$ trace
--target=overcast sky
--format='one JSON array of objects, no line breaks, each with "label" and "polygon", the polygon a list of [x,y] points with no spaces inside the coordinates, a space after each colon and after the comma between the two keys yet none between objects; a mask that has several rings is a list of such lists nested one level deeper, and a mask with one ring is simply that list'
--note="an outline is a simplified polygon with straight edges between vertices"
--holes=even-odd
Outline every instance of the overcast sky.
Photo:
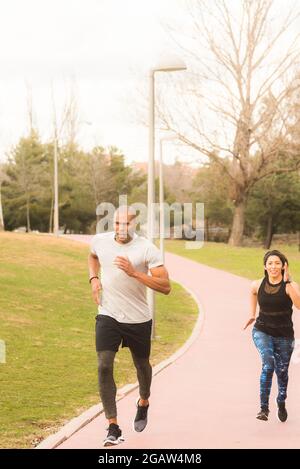
[{"label": "overcast sky", "polygon": [[[43,138],[49,138],[51,131],[52,108],[51,99],[51,81],[53,81],[55,98],[58,107],[64,103],[71,79],[75,81],[80,114],[82,121],[79,137],[80,144],[87,148],[95,144],[116,145],[124,151],[128,160],[145,160],[147,156],[147,130],[134,123],[132,118],[135,92],[142,80],[146,80],[148,68],[163,54],[174,51],[161,25],[165,18],[180,18],[181,0],[5,0],[0,0],[0,7],[0,158],[20,136],[26,134],[28,123],[26,115],[26,82],[32,89],[35,122]],[[131,102],[126,101],[129,95]]]},{"label": "overcast sky", "polygon": [[[4,158],[5,152],[28,131],[26,82],[32,89],[35,123],[43,139],[50,138],[52,130],[51,82],[53,82],[54,94],[58,109],[63,106],[70,87],[70,80],[74,80],[79,109],[79,114],[82,122],[78,139],[83,148],[88,149],[96,144],[107,145],[114,144],[123,150],[128,161],[146,161],[148,149],[148,130],[134,121],[135,108],[139,106],[140,96],[138,90],[147,84],[147,71],[158,62],[161,56],[180,55],[180,50],[172,42],[162,26],[166,22],[174,24],[178,31],[189,31],[185,0],[0,0],[0,160]],[[165,160],[171,163],[179,150],[171,143],[166,145]],[[285,13],[287,3],[291,4],[294,0],[277,0],[277,11]],[[235,16],[240,0],[229,0],[230,10]]]}]

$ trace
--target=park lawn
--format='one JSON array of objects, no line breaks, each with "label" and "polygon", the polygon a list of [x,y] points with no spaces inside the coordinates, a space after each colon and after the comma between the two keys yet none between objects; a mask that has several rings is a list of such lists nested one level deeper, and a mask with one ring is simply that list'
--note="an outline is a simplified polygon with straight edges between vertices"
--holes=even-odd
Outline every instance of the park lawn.
[{"label": "park lawn", "polygon": [[[99,402],[97,378],[97,362],[94,347],[94,318],[97,310],[91,298],[90,288],[87,282],[87,262],[88,246],[71,240],[57,239],[47,235],[12,233],[0,233],[0,339],[6,343],[6,364],[0,364],[0,448],[27,448],[32,447],[67,421],[92,405]],[[155,365],[169,356],[185,342],[191,333],[198,314],[197,306],[191,296],[177,284],[173,282],[170,296],[156,295],[157,312],[156,327],[157,338],[153,342],[151,362]],[[137,380],[128,349],[124,349],[119,352],[115,369],[116,382],[119,387]]]},{"label": "park lawn", "polygon": [[[165,240],[165,246],[166,250],[177,255],[183,256],[206,265],[226,271],[250,279],[257,279],[263,277],[264,273],[263,266],[263,257],[266,251],[265,249],[256,247],[233,247],[223,243],[205,242],[202,248],[198,249],[187,249],[183,240]],[[277,249],[284,253],[288,259],[290,268],[290,272],[294,280],[300,283],[300,253],[297,246],[283,245],[272,245],[271,249]]]}]

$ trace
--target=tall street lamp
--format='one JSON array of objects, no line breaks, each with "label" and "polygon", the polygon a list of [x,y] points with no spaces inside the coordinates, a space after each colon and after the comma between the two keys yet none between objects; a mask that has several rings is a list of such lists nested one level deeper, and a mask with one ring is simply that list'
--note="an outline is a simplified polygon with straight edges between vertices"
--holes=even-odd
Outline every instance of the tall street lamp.
[{"label": "tall street lamp", "polygon": [[160,246],[161,256],[164,263],[165,259],[164,241],[165,233],[165,224],[164,201],[164,185],[163,162],[163,143],[169,141],[177,139],[176,135],[169,135],[171,136],[160,137],[159,148],[159,207],[160,219],[159,223],[160,231]]},{"label": "tall street lamp", "polygon": [[[154,242],[154,234],[155,214],[154,210],[155,196],[155,73],[160,72],[172,72],[186,70],[187,67],[183,61],[176,59],[169,63],[165,62],[150,70],[149,77],[149,148],[148,171],[148,196],[147,201],[148,205],[147,236],[150,242]],[[149,308],[152,315],[153,322],[152,331],[152,338],[155,338],[155,300],[154,291],[148,287],[147,297]]]}]

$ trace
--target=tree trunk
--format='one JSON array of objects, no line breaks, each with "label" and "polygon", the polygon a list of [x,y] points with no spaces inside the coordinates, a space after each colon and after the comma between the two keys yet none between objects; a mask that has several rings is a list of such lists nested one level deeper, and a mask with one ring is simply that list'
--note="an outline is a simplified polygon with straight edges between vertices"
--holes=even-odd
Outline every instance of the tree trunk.
[{"label": "tree trunk", "polygon": [[246,201],[247,200],[243,199],[242,200],[237,203],[236,202],[234,213],[232,227],[230,237],[228,243],[229,245],[234,246],[240,246],[242,245],[243,235],[244,230],[245,216]]},{"label": "tree trunk", "polygon": [[27,197],[26,208],[26,212],[27,226],[26,231],[29,232],[31,231],[30,220],[30,207],[29,200]]},{"label": "tree trunk", "polygon": [[273,234],[273,217],[271,213],[268,217],[267,232],[265,241],[264,246],[264,248],[269,250],[272,242]]},{"label": "tree trunk", "polygon": [[2,206],[1,191],[1,182],[0,185],[0,232],[5,230],[3,214]]},{"label": "tree trunk", "polygon": [[53,215],[54,201],[53,196],[52,194],[51,200],[51,204],[49,220],[49,233],[53,233]]}]

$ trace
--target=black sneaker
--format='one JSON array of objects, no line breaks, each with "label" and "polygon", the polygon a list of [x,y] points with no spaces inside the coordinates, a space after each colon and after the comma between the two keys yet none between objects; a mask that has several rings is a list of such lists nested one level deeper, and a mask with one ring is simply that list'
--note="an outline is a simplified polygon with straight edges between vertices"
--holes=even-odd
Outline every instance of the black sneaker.
[{"label": "black sneaker", "polygon": [[280,422],[284,422],[286,421],[288,416],[287,411],[285,407],[285,402],[281,402],[277,403],[278,406],[277,417]]},{"label": "black sneaker", "polygon": [[257,419],[266,421],[268,420],[269,410],[268,408],[262,407],[260,411],[258,413],[256,417]]},{"label": "black sneaker", "polygon": [[111,423],[108,428],[108,432],[107,436],[103,442],[103,446],[110,446],[117,445],[123,441],[124,441],[124,438],[121,436],[122,434],[121,430],[117,424]]},{"label": "black sneaker", "polygon": [[137,409],[137,411],[136,416],[134,420],[134,430],[137,432],[142,432],[145,428],[147,424],[147,416],[149,407],[149,403],[147,406],[139,406],[139,398],[136,403]]}]

